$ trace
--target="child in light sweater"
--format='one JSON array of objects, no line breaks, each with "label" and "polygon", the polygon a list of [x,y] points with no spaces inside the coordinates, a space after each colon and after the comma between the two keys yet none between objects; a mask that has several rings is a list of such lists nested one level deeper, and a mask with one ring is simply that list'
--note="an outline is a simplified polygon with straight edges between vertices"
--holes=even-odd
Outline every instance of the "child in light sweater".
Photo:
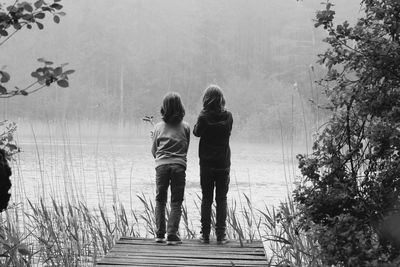
[{"label": "child in light sweater", "polygon": [[[165,242],[165,233],[167,233],[167,244],[173,245],[182,243],[178,235],[178,230],[182,211],[181,207],[184,196],[187,154],[190,140],[190,126],[182,120],[185,114],[185,110],[179,94],[173,92],[168,94],[164,97],[161,109],[162,121],[156,124],[153,132],[152,141],[152,153],[155,159],[156,167],[156,205],[155,209],[156,225],[156,242],[161,243]],[[171,210],[166,229],[165,212],[165,208],[167,200],[169,186],[171,186]]]}]

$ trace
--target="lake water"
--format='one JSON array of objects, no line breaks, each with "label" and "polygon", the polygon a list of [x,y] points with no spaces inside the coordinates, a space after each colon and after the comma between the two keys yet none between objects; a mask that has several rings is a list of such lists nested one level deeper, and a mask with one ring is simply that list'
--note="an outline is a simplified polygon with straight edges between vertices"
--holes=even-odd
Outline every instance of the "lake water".
[{"label": "lake water", "polygon": [[[36,202],[40,197],[48,201],[52,198],[64,202],[67,198],[73,201],[78,200],[86,202],[89,207],[96,208],[100,205],[109,207],[116,202],[120,202],[126,207],[138,211],[142,210],[143,206],[137,195],[142,195],[154,200],[155,188],[155,179],[154,160],[150,152],[150,136],[132,137],[111,137],[87,136],[83,138],[63,135],[49,136],[41,135],[19,137],[19,144],[22,150],[13,164],[13,201],[17,203],[26,203],[26,198]],[[269,206],[277,205],[286,198],[288,188],[292,189],[293,180],[298,173],[296,161],[290,156],[304,151],[299,147],[294,147],[286,145],[282,148],[282,143],[272,144],[233,142],[231,144],[232,156],[231,181],[228,202],[245,203],[244,193],[250,198],[254,207],[262,209],[265,205]],[[199,203],[197,195],[201,194],[199,181],[198,150],[198,140],[193,137],[189,148],[185,200],[185,204],[190,212],[195,209],[194,214],[198,215],[196,203]]]}]

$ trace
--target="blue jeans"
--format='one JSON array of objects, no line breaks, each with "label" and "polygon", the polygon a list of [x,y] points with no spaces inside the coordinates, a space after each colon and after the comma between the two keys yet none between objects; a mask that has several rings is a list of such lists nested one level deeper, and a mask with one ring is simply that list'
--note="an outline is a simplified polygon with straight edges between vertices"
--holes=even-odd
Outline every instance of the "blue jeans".
[{"label": "blue jeans", "polygon": [[155,209],[156,227],[156,236],[164,236],[166,232],[166,226],[165,209],[167,201],[169,184],[171,186],[171,212],[168,220],[167,233],[169,235],[177,235],[182,212],[181,208],[184,197],[185,181],[186,174],[185,172],[186,168],[184,166],[177,164],[168,164],[164,165],[161,165],[156,168],[156,205]]},{"label": "blue jeans", "polygon": [[217,169],[205,167],[200,167],[200,178],[202,193],[201,216],[201,222],[202,232],[204,236],[209,236],[211,228],[211,212],[213,200],[214,187],[215,189],[216,211],[216,233],[217,237],[222,237],[225,233],[226,228],[227,206],[227,194],[229,189],[230,175],[229,176],[230,169]]}]

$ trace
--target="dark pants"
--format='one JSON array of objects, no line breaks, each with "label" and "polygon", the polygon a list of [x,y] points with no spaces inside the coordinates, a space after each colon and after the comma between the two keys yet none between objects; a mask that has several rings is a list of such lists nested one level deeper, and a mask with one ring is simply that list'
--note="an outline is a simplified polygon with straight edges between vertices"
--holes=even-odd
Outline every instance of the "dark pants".
[{"label": "dark pants", "polygon": [[227,194],[229,189],[230,175],[229,176],[230,169],[217,169],[204,167],[200,167],[200,176],[202,193],[201,216],[202,233],[206,236],[209,236],[211,228],[211,212],[213,200],[214,187],[215,188],[216,212],[216,233],[217,237],[222,237],[225,233],[226,228],[227,206]]},{"label": "dark pants", "polygon": [[155,209],[156,225],[156,236],[165,236],[166,230],[165,209],[167,201],[169,184],[171,186],[171,212],[168,220],[167,233],[169,235],[177,235],[182,212],[181,208],[184,197],[185,181],[186,174],[185,173],[185,167],[178,164],[168,164],[164,165],[161,165],[156,168],[156,205]]}]

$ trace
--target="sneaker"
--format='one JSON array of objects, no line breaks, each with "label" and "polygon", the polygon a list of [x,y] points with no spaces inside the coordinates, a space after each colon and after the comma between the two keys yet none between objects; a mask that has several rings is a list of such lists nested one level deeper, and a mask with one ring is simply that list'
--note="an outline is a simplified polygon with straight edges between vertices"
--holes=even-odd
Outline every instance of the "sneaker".
[{"label": "sneaker", "polygon": [[160,235],[156,237],[155,240],[156,243],[165,243],[165,238],[163,234],[162,236]]},{"label": "sneaker", "polygon": [[182,242],[180,238],[178,236],[174,235],[168,235],[167,240],[167,245],[173,245],[182,244]]},{"label": "sneaker", "polygon": [[224,236],[217,237],[217,243],[218,245],[222,245],[227,243],[229,242],[227,238],[226,239],[226,235],[222,235]]},{"label": "sneaker", "polygon": [[211,243],[210,242],[209,236],[202,234],[201,235],[199,239],[200,243],[207,244]]}]

